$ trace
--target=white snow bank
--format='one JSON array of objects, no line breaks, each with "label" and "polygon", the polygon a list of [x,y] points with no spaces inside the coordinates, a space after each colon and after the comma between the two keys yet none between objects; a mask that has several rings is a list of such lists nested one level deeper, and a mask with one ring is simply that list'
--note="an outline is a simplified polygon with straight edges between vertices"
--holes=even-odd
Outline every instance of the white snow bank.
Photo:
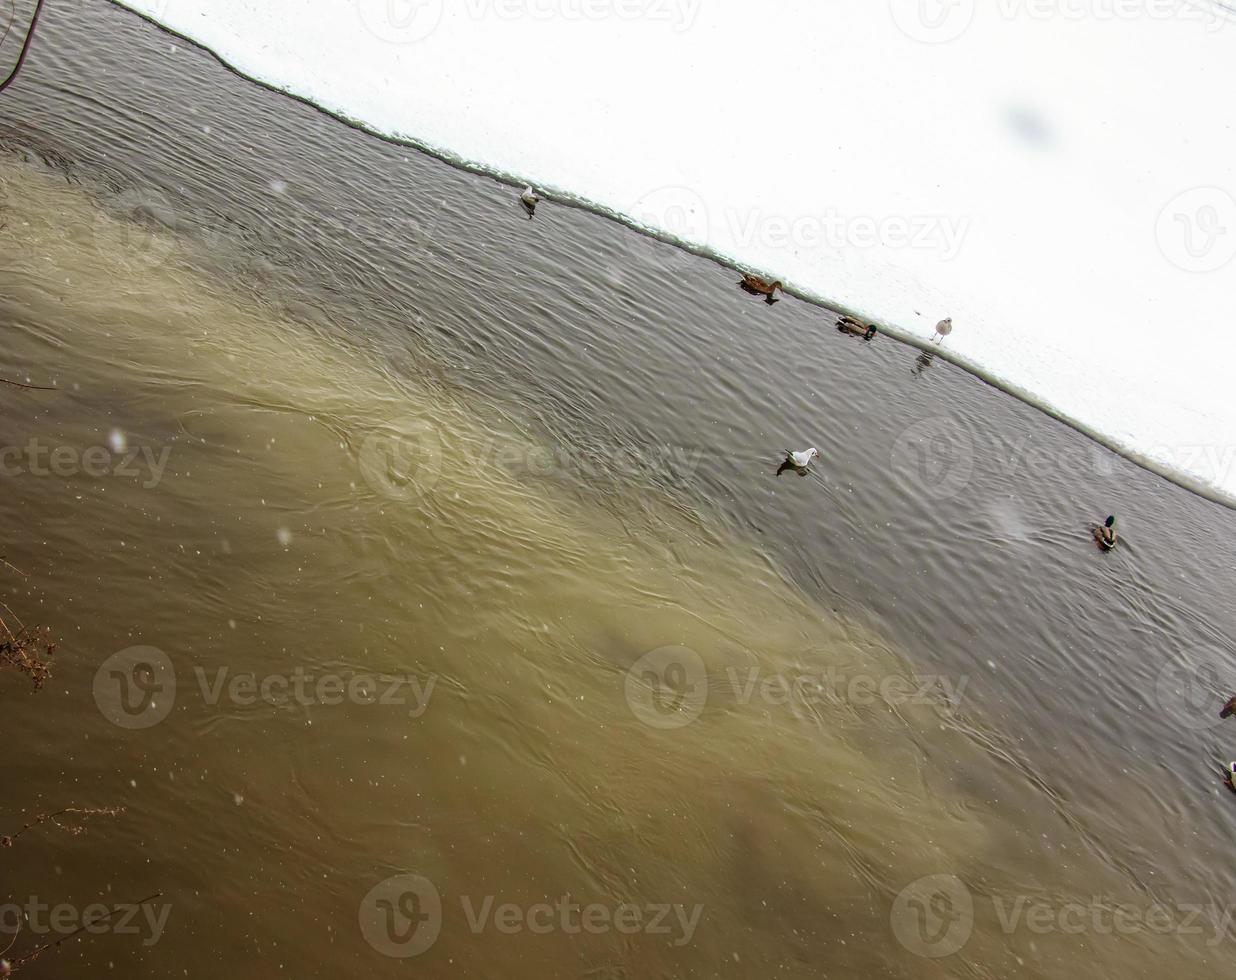
[{"label": "white snow bank", "polygon": [[925,339],[945,314],[955,321],[948,348],[964,360],[1141,459],[1228,498],[1236,498],[1236,402],[1232,390],[1236,288],[1236,27],[1208,0],[505,0],[122,0],[128,6],[201,43],[242,72],[380,131],[613,211]]}]

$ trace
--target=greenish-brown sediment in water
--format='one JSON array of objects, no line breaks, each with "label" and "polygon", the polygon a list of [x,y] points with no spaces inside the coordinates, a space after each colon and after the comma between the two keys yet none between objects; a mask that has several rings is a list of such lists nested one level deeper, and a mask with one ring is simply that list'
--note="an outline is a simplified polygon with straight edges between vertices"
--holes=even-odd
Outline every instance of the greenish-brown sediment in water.
[{"label": "greenish-brown sediment in water", "polygon": [[[3,391],[8,445],[104,446],[113,429],[166,465],[124,474],[17,475],[5,479],[5,553],[38,583],[23,596],[66,634],[55,685],[17,709],[33,747],[20,781],[46,800],[64,779],[130,811],[106,849],[114,888],[132,865],[169,894],[180,929],[152,951],[153,963],[179,963],[177,942],[218,956],[221,973],[267,957],[295,970],[393,965],[365,945],[356,927],[356,903],[383,877],[408,870],[432,879],[446,908],[441,939],[417,964],[445,975],[503,964],[502,975],[735,975],[1076,976],[1076,937],[1005,930],[999,911],[1027,894],[1057,904],[1153,900],[1084,841],[1058,842],[1058,804],[999,754],[978,713],[937,695],[908,705],[833,697],[806,706],[759,693],[744,701],[732,682],[781,676],[912,677],[916,666],[871,628],[812,602],[748,545],[632,487],[609,507],[592,506],[487,450],[498,443],[525,460],[541,449],[492,407],[434,382],[432,371],[395,373],[327,330],[291,320],[237,283],[205,277],[186,242],[112,218],[82,189],[28,165],[0,160],[0,307],[8,362],[61,386],[53,396]],[[472,933],[459,898],[535,904],[569,893],[581,902],[702,905],[691,942],[648,936]],[[433,695],[418,717],[404,706],[209,704],[195,672],[290,673],[299,667],[433,678]],[[177,703],[166,721],[146,731],[120,731],[96,711],[89,679],[108,655],[136,643],[163,649],[176,667]],[[902,887],[930,874],[958,874],[973,890],[975,930],[961,953],[939,961],[915,955],[892,928]],[[692,724],[662,729],[641,722],[626,697],[627,673],[647,653],[670,645],[694,650],[708,671],[709,700]],[[1087,967],[1100,976],[1214,976],[1203,937],[1088,933]],[[74,842],[52,842],[71,887],[87,889],[102,865]],[[43,849],[15,857],[11,888],[45,890]],[[219,939],[243,934],[252,943],[217,952]]]}]

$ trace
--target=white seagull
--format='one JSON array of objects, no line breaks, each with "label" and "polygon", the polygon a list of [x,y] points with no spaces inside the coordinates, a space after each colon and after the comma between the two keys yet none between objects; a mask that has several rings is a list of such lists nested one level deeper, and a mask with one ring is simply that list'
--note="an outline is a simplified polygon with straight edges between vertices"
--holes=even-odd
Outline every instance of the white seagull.
[{"label": "white seagull", "polygon": [[821,456],[817,448],[810,448],[806,450],[797,452],[793,451],[786,451],[787,462],[789,462],[795,467],[799,469],[805,469],[809,466],[813,459]]},{"label": "white seagull", "polygon": [[934,339],[935,344],[941,343],[943,339],[951,333],[952,329],[952,322],[951,318],[946,318],[937,324],[935,330],[937,335]]},{"label": "white seagull", "polygon": [[525,208],[531,216],[540,200],[533,188],[529,184],[520,195],[520,200]]}]

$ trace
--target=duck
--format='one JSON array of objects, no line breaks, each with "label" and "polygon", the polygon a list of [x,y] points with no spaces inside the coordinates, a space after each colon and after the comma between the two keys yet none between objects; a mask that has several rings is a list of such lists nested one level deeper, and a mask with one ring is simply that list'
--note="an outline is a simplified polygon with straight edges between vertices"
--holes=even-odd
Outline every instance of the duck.
[{"label": "duck", "polygon": [[1103,525],[1096,527],[1093,532],[1096,541],[1102,550],[1106,552],[1111,550],[1116,546],[1118,538],[1115,526],[1115,516],[1109,516],[1106,520]]},{"label": "duck", "polygon": [[869,341],[875,337],[877,333],[877,328],[873,325],[868,325],[864,327],[860,322],[849,316],[842,316],[837,324],[837,329],[842,332],[850,335],[863,337],[864,340]]},{"label": "duck", "polygon": [[530,184],[523,191],[520,196],[521,202],[531,219],[535,211],[536,207],[540,202],[540,198]]},{"label": "duck", "polygon": [[1236,712],[1236,696],[1232,696],[1226,703],[1220,712],[1220,718],[1226,719]]},{"label": "duck", "polygon": [[795,452],[786,449],[784,460],[777,471],[777,477],[789,470],[795,470],[800,476],[804,476],[808,473],[811,462],[820,456],[819,450],[813,447],[806,450]]},{"label": "duck", "polygon": [[739,284],[740,288],[753,295],[764,295],[769,303],[776,302],[775,293],[779,290],[783,290],[783,283],[779,280],[771,282],[761,277],[750,274],[743,274],[743,278]]}]

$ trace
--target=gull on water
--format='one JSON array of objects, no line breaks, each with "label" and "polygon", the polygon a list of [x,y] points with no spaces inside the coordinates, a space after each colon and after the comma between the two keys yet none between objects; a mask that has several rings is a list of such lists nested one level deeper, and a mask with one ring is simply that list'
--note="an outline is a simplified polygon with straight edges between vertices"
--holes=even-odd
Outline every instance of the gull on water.
[{"label": "gull on water", "polygon": [[776,475],[779,476],[788,470],[794,470],[801,476],[807,475],[811,461],[820,456],[818,449],[813,448],[797,452],[786,450],[784,459],[777,471]]},{"label": "gull on water", "polygon": [[528,185],[523,191],[520,196],[521,201],[530,218],[533,216],[537,205],[540,201],[540,198],[534,190],[532,186]]}]

